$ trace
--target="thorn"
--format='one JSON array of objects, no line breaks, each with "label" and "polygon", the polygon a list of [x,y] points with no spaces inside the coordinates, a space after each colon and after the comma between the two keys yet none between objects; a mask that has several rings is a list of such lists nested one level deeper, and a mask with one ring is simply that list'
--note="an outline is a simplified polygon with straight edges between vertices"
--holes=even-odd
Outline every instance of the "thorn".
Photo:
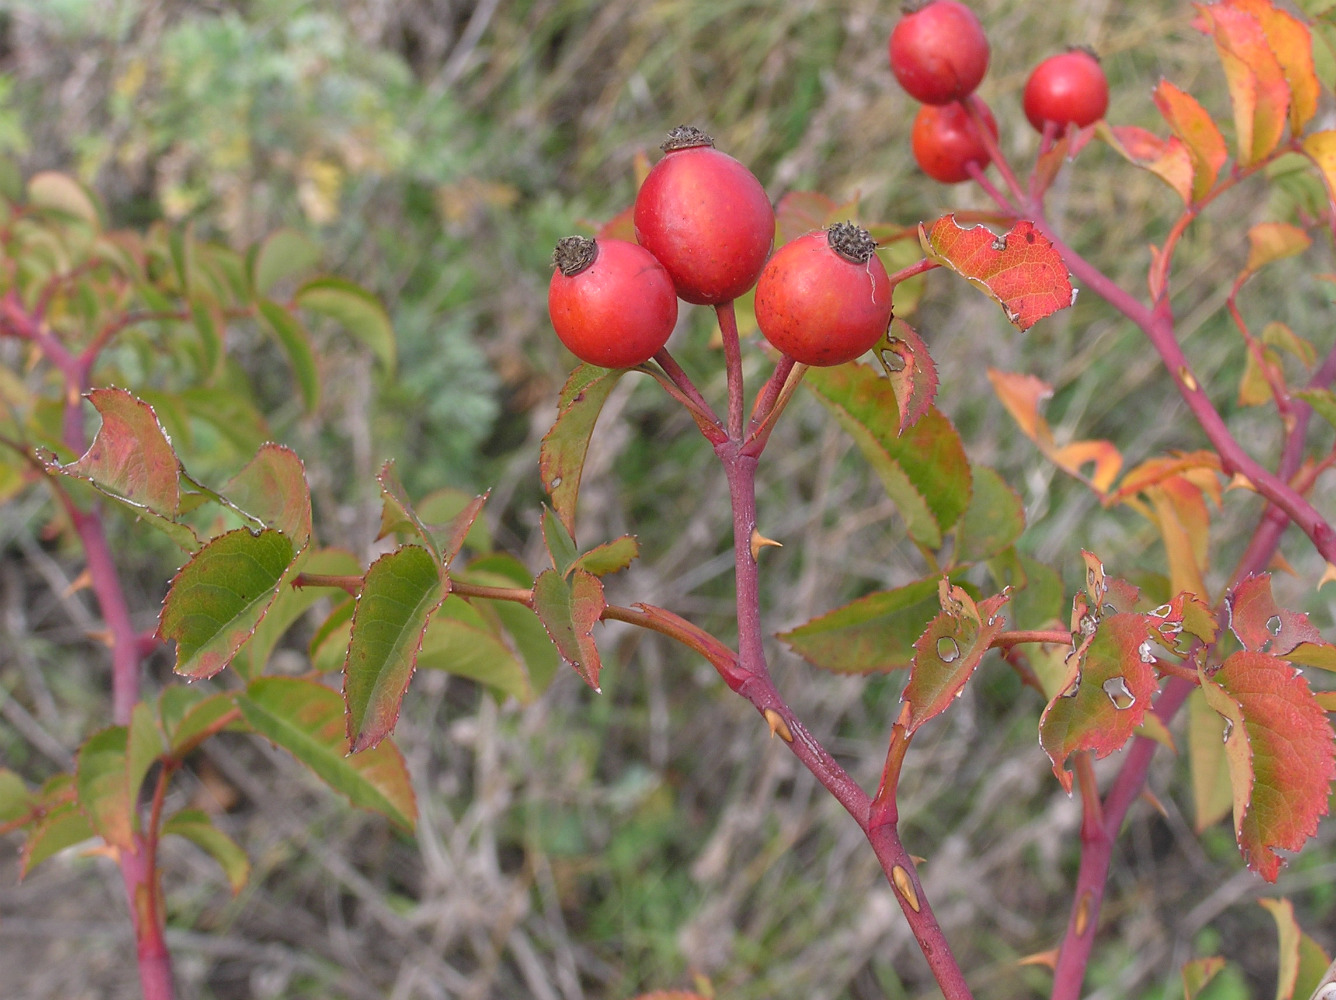
[{"label": "thorn", "polygon": [[773,708],[766,708],[763,713],[772,737],[777,735],[787,743],[793,743],[792,733],[782,715]]},{"label": "thorn", "polygon": [[1336,580],[1336,564],[1328,562],[1321,578],[1319,581],[1316,589],[1320,589],[1327,583]]},{"label": "thorn", "polygon": [[892,880],[895,886],[911,909],[916,913],[920,912],[921,906],[913,883],[906,869],[896,864],[892,870]]},{"label": "thorn", "polygon": [[114,648],[114,636],[110,630],[96,630],[87,632],[87,637],[92,640],[101,643],[109,648]]},{"label": "thorn", "polygon": [[1023,966],[1037,966],[1041,965],[1049,968],[1055,971],[1058,957],[1058,950],[1057,948],[1046,951],[1032,954],[1023,958],[1018,961],[1018,965]]},{"label": "thorn", "polygon": [[927,862],[927,859],[916,855],[910,855],[911,861],[912,859],[917,866],[921,866]]},{"label": "thorn", "polygon": [[1230,481],[1225,487],[1226,491],[1237,489],[1246,489],[1255,492],[1255,487],[1250,479],[1241,473],[1235,472]]},{"label": "thorn", "polygon": [[1082,895],[1078,905],[1074,920],[1073,930],[1076,937],[1084,936],[1090,925],[1091,908],[1093,904],[1093,895],[1091,890],[1087,889]]},{"label": "thorn", "polygon": [[760,550],[765,547],[782,547],[782,543],[761,535],[757,529],[753,528],[751,533],[750,546],[753,562],[758,560]]},{"label": "thorn", "polygon": [[73,594],[92,585],[92,578],[89,570],[85,569],[66,587],[62,594],[62,598],[68,598]]},{"label": "thorn", "polygon": [[1163,817],[1167,820],[1170,818],[1166,808],[1160,800],[1149,789],[1143,789],[1139,797],[1145,801]]}]

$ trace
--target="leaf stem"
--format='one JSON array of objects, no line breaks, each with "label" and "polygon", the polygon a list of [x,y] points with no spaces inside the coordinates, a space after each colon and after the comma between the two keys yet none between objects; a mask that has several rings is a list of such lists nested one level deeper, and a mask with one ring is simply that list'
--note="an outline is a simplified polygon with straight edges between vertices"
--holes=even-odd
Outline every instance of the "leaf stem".
[{"label": "leaf stem", "polygon": [[714,307],[722,336],[726,367],[729,403],[727,429],[729,439],[736,441],[742,440],[744,419],[744,391],[741,352],[734,302],[729,300]]}]

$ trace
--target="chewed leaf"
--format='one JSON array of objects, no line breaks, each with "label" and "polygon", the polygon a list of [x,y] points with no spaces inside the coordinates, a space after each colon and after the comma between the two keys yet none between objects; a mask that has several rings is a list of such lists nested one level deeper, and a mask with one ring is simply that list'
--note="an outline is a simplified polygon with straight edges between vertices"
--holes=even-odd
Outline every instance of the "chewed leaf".
[{"label": "chewed leaf", "polygon": [[838,673],[866,674],[884,672],[910,666],[914,652],[914,642],[939,607],[937,579],[929,578],[895,589],[867,595],[780,635],[793,650],[815,666]]},{"label": "chewed leaf", "polygon": [[377,559],[368,570],[356,604],[344,672],[344,695],[347,706],[347,734],[351,752],[358,753],[376,745],[394,729],[429,620],[448,594],[449,582],[442,575],[434,555],[418,545],[406,545]]},{"label": "chewed leaf", "polygon": [[533,589],[534,608],[563,660],[572,666],[591,688],[599,690],[598,680],[601,669],[601,661],[592,634],[593,626],[597,624],[607,606],[599,578],[585,570],[574,567],[566,579],[555,570],[545,570],[535,581]]},{"label": "chewed leaf", "polygon": [[210,677],[222,670],[256,629],[276,597],[296,555],[291,538],[273,528],[256,534],[242,527],[213,539],[177,573],[164,602],[157,637],[177,642],[176,672],[196,680]]},{"label": "chewed leaf", "polygon": [[1007,624],[998,611],[1009,598],[1004,592],[976,604],[962,588],[951,586],[945,577],[940,582],[939,597],[942,609],[914,645],[915,652],[909,680],[901,699],[910,706],[905,730],[910,735],[925,722],[944,711],[959,694],[995,638]]},{"label": "chewed leaf", "polygon": [[1316,831],[1319,818],[1327,813],[1332,780],[1336,777],[1336,740],[1326,716],[1298,671],[1277,657],[1245,650],[1231,655],[1213,677],[1200,676],[1207,703],[1225,718],[1225,745],[1234,797],[1234,817],[1237,840],[1248,865],[1268,881],[1275,882],[1283,859],[1274,850],[1298,850]]},{"label": "chewed leaf", "polygon": [[72,464],[56,467],[64,474],[87,480],[106,493],[161,516],[170,518],[177,514],[180,501],[179,460],[152,407],[123,389],[93,389],[86,395],[102,417],[102,424],[85,454]]},{"label": "chewed leaf", "polygon": [[1213,37],[1226,77],[1233,106],[1239,164],[1249,166],[1265,158],[1277,147],[1287,124],[1290,100],[1290,89],[1284,71],[1257,18],[1235,4],[1196,5],[1204,31]]},{"label": "chewed leaf", "polygon": [[226,834],[217,827],[206,812],[196,809],[182,809],[165,820],[162,829],[164,835],[177,835],[194,843],[218,862],[227,878],[234,896],[238,894],[248,881],[250,870],[249,861],[244,851]]},{"label": "chewed leaf", "polygon": [[553,506],[569,533],[574,534],[575,509],[585,458],[594,427],[602,407],[625,369],[605,369],[583,363],[572,372],[561,392],[557,419],[543,439],[540,452],[540,474],[544,487],[550,495]]},{"label": "chewed leaf", "polygon": [[265,677],[252,682],[237,700],[248,723],[264,737],[288,751],[330,787],[348,797],[354,805],[383,814],[400,827],[412,831],[417,819],[416,801],[404,759],[391,740],[360,753],[348,755],[343,701],[338,692],[314,681],[283,677]]},{"label": "chewed leaf", "polygon": [[1073,304],[1074,294],[1067,268],[1051,242],[1029,221],[1021,220],[1001,238],[981,226],[963,229],[950,214],[939,219],[929,229],[920,224],[920,242],[929,258],[952,269],[983,289],[1001,304],[1009,320],[1021,330],[1026,330],[1039,320]]},{"label": "chewed leaf", "polygon": [[1101,121],[1095,127],[1097,135],[1130,162],[1154,174],[1175,190],[1186,205],[1193,201],[1194,167],[1192,155],[1185,144],[1175,136],[1163,139],[1144,129],[1134,126],[1111,127]]},{"label": "chewed leaf", "polygon": [[1124,746],[1141,722],[1157,686],[1150,646],[1153,637],[1145,614],[1121,613],[1102,619],[1087,643],[1075,654],[1074,684],[1049,701],[1040,720],[1040,742],[1053,764],[1054,773],[1066,791],[1071,792],[1073,777],[1064,767],[1070,754],[1091,749],[1099,757],[1107,756]]},{"label": "chewed leaf", "polygon": [[869,366],[853,364],[809,370],[803,381],[854,440],[904,517],[909,533],[917,542],[935,548],[942,544],[942,534],[955,525],[968,506],[971,486],[969,465],[960,436],[949,420],[933,407],[901,435],[894,416],[898,409],[890,383]]},{"label": "chewed leaf", "polygon": [[1273,597],[1269,573],[1251,576],[1240,582],[1226,598],[1229,628],[1246,650],[1284,656],[1301,643],[1325,644],[1320,631],[1310,623],[1306,614],[1286,610],[1279,607]]},{"label": "chewed leaf", "polygon": [[890,380],[895,396],[900,418],[899,427],[901,433],[924,415],[931,406],[938,388],[937,370],[925,344],[914,330],[897,317],[892,322],[891,327],[874,348],[874,352]]},{"label": "chewed leaf", "polygon": [[312,530],[311,498],[302,461],[293,451],[279,444],[268,443],[262,446],[254,457],[225,487],[224,493],[233,503],[265,524],[282,532],[291,538],[295,549],[303,549],[310,539]]},{"label": "chewed leaf", "polygon": [[1155,103],[1176,137],[1183,143],[1191,159],[1193,172],[1192,191],[1194,199],[1200,199],[1211,190],[1228,155],[1225,141],[1211,116],[1193,97],[1166,80],[1161,80],[1154,93]]}]

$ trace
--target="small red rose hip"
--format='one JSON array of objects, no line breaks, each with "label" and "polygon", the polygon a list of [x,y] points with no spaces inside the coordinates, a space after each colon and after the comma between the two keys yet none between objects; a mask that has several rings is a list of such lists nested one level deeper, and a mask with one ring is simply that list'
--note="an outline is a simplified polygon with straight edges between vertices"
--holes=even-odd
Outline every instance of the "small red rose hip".
[{"label": "small red rose hip", "polygon": [[875,253],[875,242],[866,230],[848,222],[803,235],[781,247],[769,260],[758,281],[755,298],[755,316],[761,332],[774,347],[803,365],[829,367],[853,360],[871,348],[888,328],[892,315],[892,286],[883,264]]},{"label": "small red rose hip", "polygon": [[[990,157],[978,127],[967,111],[959,103],[939,107],[927,105],[920,108],[912,129],[911,144],[915,161],[926,174],[941,183],[957,183],[970,178],[968,165],[975,162],[982,168],[989,164]],[[976,106],[994,139],[998,137],[998,128],[990,111],[980,98],[972,97],[968,99]]]},{"label": "small red rose hip", "polygon": [[932,0],[918,5],[906,5],[906,14],[895,26],[889,40],[890,66],[897,80],[908,94],[923,104],[944,105],[971,95],[983,78],[989,63],[990,48],[981,24],[971,9],[956,0]]},{"label": "small red rose hip", "polygon": [[573,236],[559,240],[554,255],[555,270],[549,288],[549,313],[555,331],[565,346],[583,362],[610,368],[628,368],[647,362],[664,346],[677,320],[677,299],[671,278],[661,264],[645,249],[628,241]]},{"label": "small red rose hip", "polygon": [[1046,121],[1051,121],[1061,129],[1072,123],[1083,128],[1103,117],[1108,107],[1109,93],[1107,79],[1097,57],[1089,50],[1076,48],[1043,60],[1033,71],[1026,84],[1023,99],[1024,112],[1035,130],[1042,132]]},{"label": "small red rose hip", "polygon": [[635,200],[633,219],[637,241],[663,263],[683,301],[714,306],[735,299],[753,286],[774,242],[775,218],[771,203],[757,178],[739,161],[713,148],[711,136],[685,125],[672,131],[663,145],[665,156],[650,170]]}]

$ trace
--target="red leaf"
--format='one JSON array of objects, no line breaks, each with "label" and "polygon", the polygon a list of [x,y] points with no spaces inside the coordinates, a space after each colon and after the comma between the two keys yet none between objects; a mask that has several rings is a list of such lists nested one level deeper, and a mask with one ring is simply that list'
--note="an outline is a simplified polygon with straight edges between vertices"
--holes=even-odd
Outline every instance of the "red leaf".
[{"label": "red leaf", "polygon": [[1021,330],[1026,330],[1039,320],[1074,303],[1074,295],[1067,269],[1051,242],[1028,221],[1020,221],[1004,236],[998,237],[983,226],[962,229],[952,215],[939,218],[929,230],[920,224],[919,235],[924,251],[931,259],[952,269],[983,289],[1001,304],[1009,320]]},{"label": "red leaf", "polygon": [[1069,666],[1073,681],[1047,705],[1040,721],[1040,743],[1052,762],[1054,772],[1064,789],[1070,793],[1073,780],[1064,763],[1072,753],[1092,749],[1098,757],[1105,757],[1123,747],[1140,724],[1157,686],[1149,645],[1153,638],[1147,615],[1118,613],[1099,621],[1087,643],[1075,653]]},{"label": "red leaf", "polygon": [[944,711],[959,694],[988,649],[994,637],[1003,630],[1007,621],[997,612],[1009,598],[1005,593],[988,598],[977,605],[963,588],[952,586],[944,576],[939,583],[939,599],[942,609],[915,643],[910,678],[901,699],[910,706],[905,730],[911,735],[925,722]]},{"label": "red leaf", "polygon": [[1273,883],[1283,860],[1274,849],[1297,850],[1316,832],[1318,819],[1327,813],[1331,782],[1336,778],[1336,741],[1325,714],[1299,672],[1279,658],[1243,650],[1230,656],[1212,678],[1202,677],[1202,687],[1209,704],[1225,718],[1225,745],[1233,791],[1236,836],[1248,866]]},{"label": "red leaf", "polygon": [[909,325],[898,319],[893,319],[890,329],[875,349],[875,353],[884,368],[893,388],[900,416],[899,428],[900,434],[914,424],[930,409],[938,388],[938,377],[935,364],[922,340]]},{"label": "red leaf", "polygon": [[223,493],[239,507],[266,524],[288,535],[297,549],[304,549],[312,534],[312,514],[310,493],[301,459],[289,449],[279,444],[265,443],[243,469],[226,486]]},{"label": "red leaf", "polygon": [[1284,656],[1301,643],[1307,642],[1325,644],[1320,631],[1309,623],[1307,615],[1282,609],[1276,603],[1272,593],[1269,573],[1251,576],[1240,582],[1226,598],[1229,627],[1246,650]]},{"label": "red leaf", "polygon": [[87,480],[135,505],[166,517],[173,517],[179,509],[179,461],[152,407],[123,389],[106,388],[91,390],[86,396],[101,415],[102,424],[87,452],[75,462],[60,469],[66,474]]}]

